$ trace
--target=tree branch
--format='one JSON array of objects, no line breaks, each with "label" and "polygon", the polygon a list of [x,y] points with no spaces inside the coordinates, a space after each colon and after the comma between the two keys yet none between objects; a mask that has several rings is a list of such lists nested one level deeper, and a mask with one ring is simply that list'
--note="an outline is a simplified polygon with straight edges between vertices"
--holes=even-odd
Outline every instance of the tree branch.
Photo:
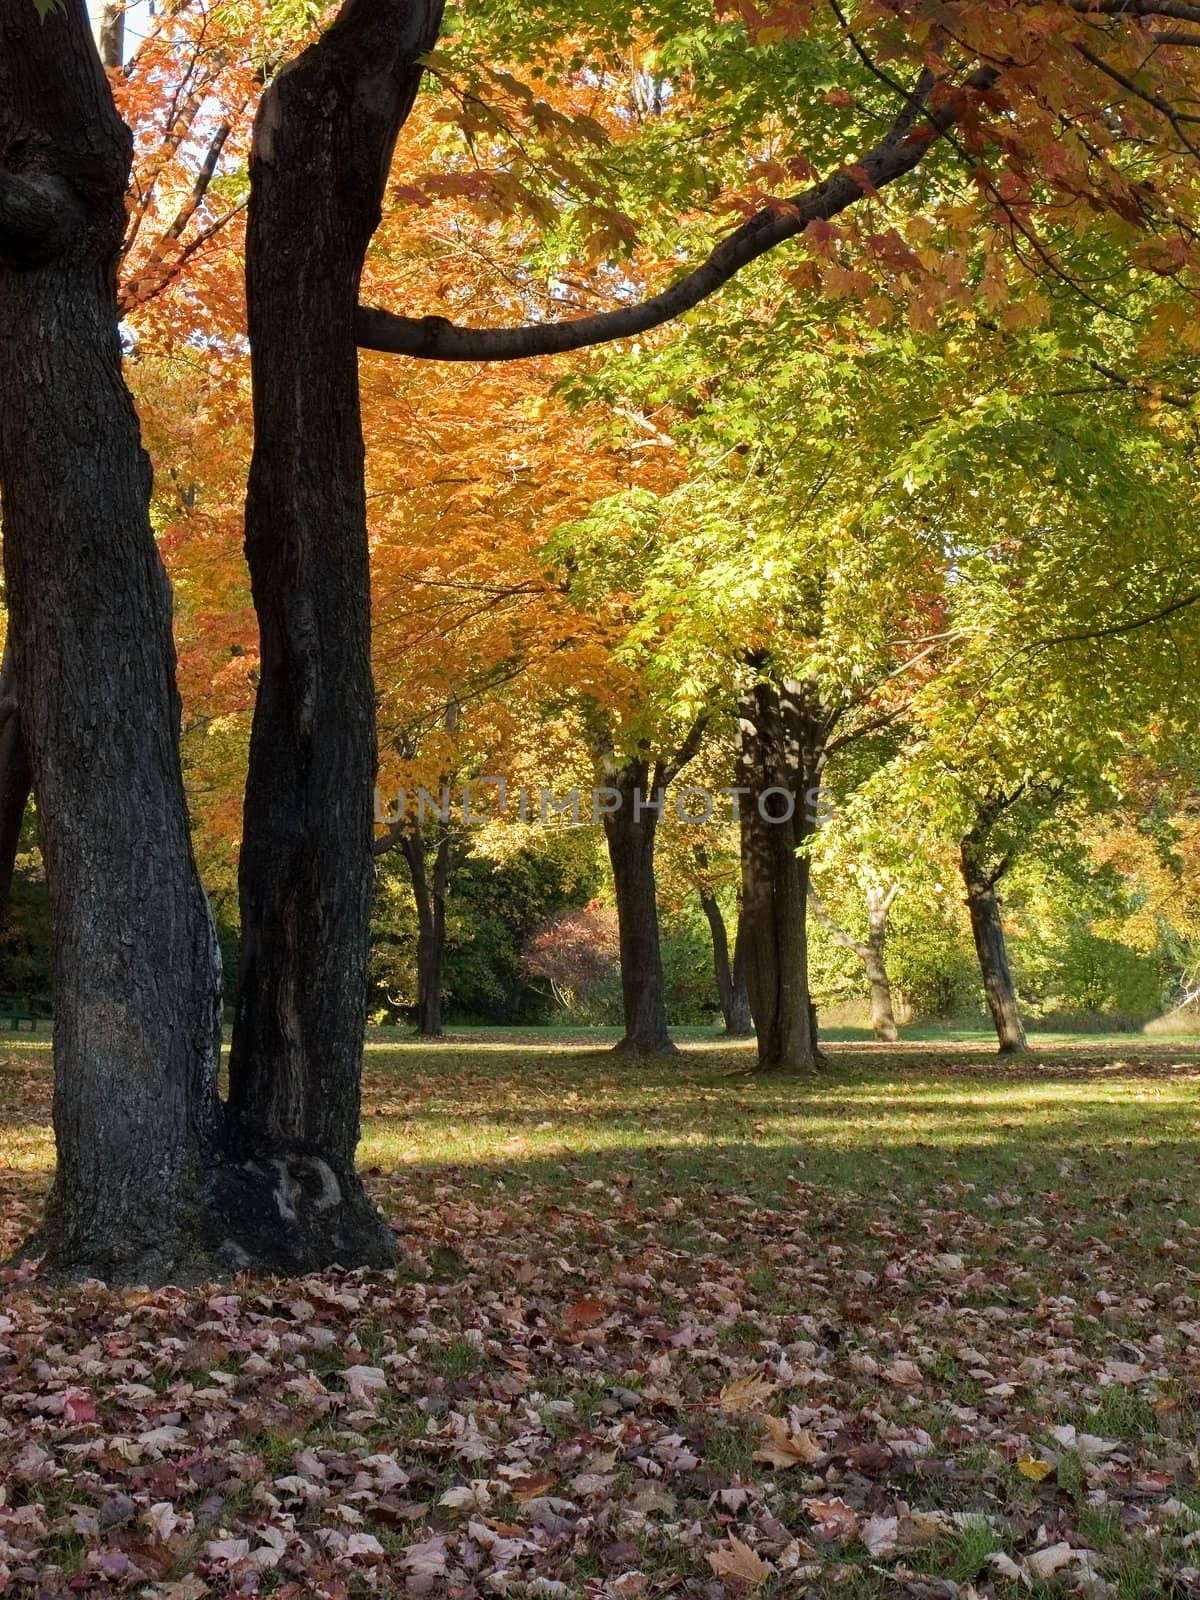
[{"label": "tree branch", "polygon": [[869,948],[864,944],[856,940],[834,920],[824,907],[817,894],[810,885],[807,891],[807,895],[810,907],[818,919],[837,942],[865,961],[870,953]]},{"label": "tree branch", "polygon": [[1189,3],[1189,0],[1067,0],[1069,9],[1084,15],[1118,16],[1123,18],[1168,17],[1186,21],[1200,23],[1200,4]]},{"label": "tree branch", "polygon": [[411,318],[361,305],[355,323],[359,347],[424,359],[452,361],[483,361],[521,359],[570,351],[646,332],[692,309],[729,282],[742,269],[788,239],[799,236],[811,222],[833,218],[861,199],[917,168],[930,146],[998,82],[997,68],[978,68],[917,126],[913,126],[936,84],[933,74],[924,70],[887,136],[855,164],[845,167],[806,191],[760,211],[720,243],[702,264],[667,289],[635,305],[562,322],[505,329],[472,329],[460,327],[439,316]]},{"label": "tree branch", "polygon": [[1192,592],[1169,602],[1151,613],[1123,622],[1033,640],[1010,655],[1009,662],[1022,655],[1075,642],[1084,642],[1121,636],[1156,624],[1200,602],[1200,592]]},{"label": "tree branch", "polygon": [[672,757],[660,765],[661,781],[663,786],[670,784],[698,753],[711,715],[707,710],[698,715],[688,732],[684,740]]},{"label": "tree branch", "polygon": [[177,211],[171,222],[156,241],[139,270],[120,296],[120,307],[123,312],[160,292],[176,274],[184,259],[181,255],[173,267],[165,265],[167,254],[172,244],[177,243],[203,202],[214,177],[222,152],[232,130],[232,123],[225,119],[216,128],[210,140],[189,193]]}]

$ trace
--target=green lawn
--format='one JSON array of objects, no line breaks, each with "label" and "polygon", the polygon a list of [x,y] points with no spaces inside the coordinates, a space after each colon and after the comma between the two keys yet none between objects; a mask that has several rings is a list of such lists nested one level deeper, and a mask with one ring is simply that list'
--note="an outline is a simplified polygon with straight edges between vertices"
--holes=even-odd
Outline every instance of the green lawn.
[{"label": "green lawn", "polygon": [[[818,1081],[751,1076],[751,1048],[687,1034],[680,1058],[645,1066],[614,1059],[594,1036],[477,1030],[432,1047],[378,1030],[366,1050],[362,1162],[406,1252],[399,1273],[238,1287],[235,1295],[50,1293],[35,1278],[8,1284],[0,1339],[0,1480],[10,1484],[0,1511],[0,1563],[42,1592],[151,1594],[182,1600],[232,1593],[610,1596],[735,1594],[958,1597],[1077,1593],[1096,1599],[1200,1595],[1200,1207],[1196,1179],[1198,1047],[1164,1040],[1039,1039],[1037,1057],[1004,1064],[978,1040],[833,1045],[831,1068]],[[0,1064],[0,1222],[11,1245],[28,1225],[50,1167],[47,1049],[27,1039]],[[70,1425],[54,1408],[71,1391],[91,1398],[97,1418]],[[354,1368],[375,1369],[363,1399]]]}]

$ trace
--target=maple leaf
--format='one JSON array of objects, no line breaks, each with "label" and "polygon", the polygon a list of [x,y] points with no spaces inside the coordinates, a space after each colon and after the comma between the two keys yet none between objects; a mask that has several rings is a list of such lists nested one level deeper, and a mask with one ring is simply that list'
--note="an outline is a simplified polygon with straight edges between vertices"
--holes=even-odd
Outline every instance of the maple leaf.
[{"label": "maple leaf", "polygon": [[348,1537],[346,1545],[346,1554],[350,1559],[375,1560],[382,1559],[385,1554],[383,1546],[375,1536],[367,1533],[355,1532]]},{"label": "maple leaf", "polygon": [[861,1529],[859,1515],[839,1497],[825,1499],[805,1500],[805,1509],[816,1523],[819,1536],[829,1542],[846,1542],[855,1538]]},{"label": "maple leaf", "polygon": [[247,1539],[237,1538],[210,1540],[203,1547],[204,1558],[211,1563],[226,1565],[233,1565],[247,1558],[250,1553],[250,1544]]},{"label": "maple leaf", "polygon": [[1027,1454],[1019,1457],[1016,1463],[1017,1471],[1026,1478],[1034,1482],[1041,1482],[1055,1470],[1053,1462]]},{"label": "maple leaf", "polygon": [[95,1423],[98,1419],[94,1401],[88,1396],[73,1390],[66,1397],[63,1407],[63,1415],[67,1421],[74,1423]]},{"label": "maple leaf", "polygon": [[146,1518],[156,1538],[165,1544],[169,1541],[172,1535],[180,1524],[181,1519],[171,1502],[166,1501],[152,1504],[146,1514]]},{"label": "maple leaf", "polygon": [[826,1453],[811,1432],[807,1429],[793,1430],[785,1420],[767,1415],[763,1420],[767,1438],[754,1455],[753,1459],[763,1461],[782,1469],[787,1469],[800,1465],[808,1465],[824,1457]]},{"label": "maple leaf", "polygon": [[521,1503],[543,1497],[553,1489],[557,1481],[556,1473],[548,1471],[510,1480],[508,1484],[508,1492],[511,1498]]},{"label": "maple leaf", "polygon": [[574,1329],[586,1329],[592,1327],[602,1321],[606,1314],[606,1309],[603,1303],[593,1296],[586,1296],[568,1306],[563,1319]]},{"label": "maple leaf", "polygon": [[706,1554],[706,1558],[714,1573],[723,1583],[740,1588],[756,1588],[771,1576],[774,1570],[771,1564],[763,1560],[753,1549],[735,1536],[731,1534],[725,1542]]},{"label": "maple leaf", "polygon": [[895,1386],[902,1389],[914,1391],[922,1387],[924,1380],[922,1372],[915,1362],[907,1359],[898,1359],[883,1369],[882,1376]]},{"label": "maple leaf", "polygon": [[767,1400],[779,1388],[775,1382],[755,1374],[749,1374],[733,1380],[720,1391],[720,1402],[723,1407],[733,1411],[752,1410]]},{"label": "maple leaf", "polygon": [[859,1535],[861,1542],[871,1555],[876,1558],[894,1553],[898,1549],[899,1519],[895,1516],[874,1515],[863,1521]]}]

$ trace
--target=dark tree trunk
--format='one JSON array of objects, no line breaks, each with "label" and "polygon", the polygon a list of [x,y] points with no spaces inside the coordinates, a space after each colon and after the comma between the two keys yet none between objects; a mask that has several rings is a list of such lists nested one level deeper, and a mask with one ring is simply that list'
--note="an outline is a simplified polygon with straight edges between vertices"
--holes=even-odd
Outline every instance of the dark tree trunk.
[{"label": "dark tree trunk", "polygon": [[232,1128],[243,1160],[274,1163],[288,1183],[295,1218],[278,1242],[282,1268],[386,1262],[394,1256],[393,1236],[368,1200],[355,1171],[372,873],[372,796],[377,754],[370,658],[370,586],[354,318],[363,259],[378,220],[392,149],[420,84],[419,57],[436,41],[440,0],[349,0],[332,26],[273,82],[259,106],[252,147],[246,271],[256,433],[246,507],[246,549],[260,629],[261,675],[253,723],[240,874],[243,952],[230,1073]]},{"label": "dark tree trunk", "polygon": [[744,1037],[752,1032],[749,998],[745,983],[745,944],[739,923],[732,963],[730,957],[727,930],[719,902],[708,879],[709,862],[706,848],[698,844],[693,850],[702,877],[697,890],[709,926],[713,949],[714,977],[726,1035],[732,1037]]},{"label": "dark tree trunk", "polygon": [[21,833],[32,784],[32,774],[22,726],[16,684],[16,667],[11,634],[6,641],[0,672],[0,925],[5,920]]},{"label": "dark tree trunk", "polygon": [[988,1007],[996,1030],[1000,1053],[1022,1053],[1028,1048],[1009,963],[1000,904],[995,888],[1004,868],[989,869],[976,842],[968,835],[961,847],[961,868],[967,892],[966,899]]},{"label": "dark tree trunk", "polygon": [[[808,860],[798,852],[813,830],[814,820],[805,796],[819,785],[824,762],[825,714],[808,686],[788,681],[781,684],[763,681],[744,692],[739,708],[738,773],[742,843],[742,925],[745,931],[748,990],[758,1043],[758,1068],[763,1071],[815,1071],[821,1064],[808,981],[807,920]],[[772,788],[786,793],[767,795]]]},{"label": "dark tree trunk", "polygon": [[617,903],[624,1028],[623,1037],[614,1048],[619,1053],[638,1055],[677,1053],[668,1028],[658,914],[654,858],[658,824],[662,818],[668,786],[699,751],[708,720],[708,712],[699,715],[674,755],[653,762],[643,745],[635,756],[621,762],[615,755],[611,731],[597,720],[592,724],[592,742],[603,784],[620,802],[604,811],[603,820]]},{"label": "dark tree trunk", "polygon": [[53,925],[56,1176],[37,1246],[55,1273],[134,1281],[202,1271],[214,1233],[205,1207],[204,1172],[218,1142],[219,960],[211,921],[195,868],[177,749],[180,707],[175,685],[170,596],[149,521],[150,470],[121,370],[115,279],[132,140],[116,114],[81,2],[68,0],[41,16],[30,0],[0,0],[0,481],[4,502],[4,558],[20,720],[37,794]]},{"label": "dark tree trunk", "polygon": [[732,972],[733,986],[731,1007],[726,1022],[726,1031],[729,1036],[743,1038],[753,1034],[754,1028],[747,978],[746,942],[744,928],[744,920],[739,906],[739,918],[735,937]]},{"label": "dark tree trunk", "polygon": [[614,882],[618,918],[624,1033],[615,1050],[623,1054],[648,1055],[677,1052],[668,1029],[657,903],[654,857],[660,811],[653,805],[660,797],[647,760],[636,759],[616,773],[606,773],[606,782],[622,796],[619,808],[604,815],[604,827]]},{"label": "dark tree trunk", "polygon": [[446,924],[446,903],[451,871],[451,835],[447,825],[440,824],[434,849],[432,874],[427,870],[428,854],[424,838],[418,831],[400,835],[401,849],[409,868],[418,918],[417,966],[417,1001],[413,1020],[418,1036],[431,1039],[443,1037],[442,1006]]}]

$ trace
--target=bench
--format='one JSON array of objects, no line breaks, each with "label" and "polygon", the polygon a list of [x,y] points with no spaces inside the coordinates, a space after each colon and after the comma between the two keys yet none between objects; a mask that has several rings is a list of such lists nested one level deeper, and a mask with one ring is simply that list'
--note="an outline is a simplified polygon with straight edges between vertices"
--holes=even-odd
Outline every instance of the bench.
[{"label": "bench", "polygon": [[20,1031],[22,1023],[28,1023],[32,1032],[36,1032],[39,1022],[43,1019],[29,1006],[28,1002],[9,999],[0,999],[0,1023],[7,1021],[12,1032]]}]

